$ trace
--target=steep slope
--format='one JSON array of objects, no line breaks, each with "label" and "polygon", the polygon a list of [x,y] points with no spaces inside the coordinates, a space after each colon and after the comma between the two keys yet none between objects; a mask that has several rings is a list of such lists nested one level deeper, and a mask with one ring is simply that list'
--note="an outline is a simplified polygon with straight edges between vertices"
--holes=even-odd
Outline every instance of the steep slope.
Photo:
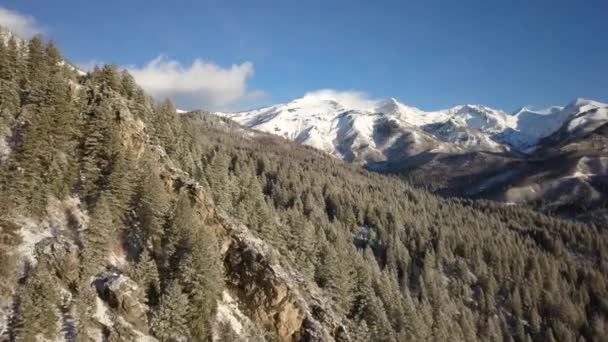
[{"label": "steep slope", "polygon": [[[28,43],[27,64],[20,73],[0,74],[3,99],[16,95],[21,101],[0,103],[3,127],[12,143],[0,168],[0,335],[7,341],[390,341],[441,341],[564,340],[605,340],[608,309],[601,302],[608,297],[608,232],[597,227],[553,218],[519,207],[500,206],[492,203],[443,199],[408,186],[397,178],[371,173],[306,146],[296,145],[280,137],[244,129],[230,121],[200,112],[178,114],[170,102],[153,103],[134,83],[130,75],[108,65],[81,77],[58,61],[58,52],[37,38]],[[0,70],[10,65],[0,52]],[[17,75],[36,75],[40,76],[20,80]],[[580,171],[593,172],[592,162]]]},{"label": "steep slope", "polygon": [[397,149],[404,156],[414,155],[426,150],[455,151],[459,147],[446,144],[418,128],[414,123],[437,121],[442,116],[421,115],[422,111],[400,104],[393,99],[383,103],[341,103],[329,94],[322,92],[312,93],[288,103],[241,113],[215,113],[220,116],[229,118],[247,127],[281,136],[300,144],[311,146],[348,161],[362,162],[381,161],[393,158]]},{"label": "steep slope", "polygon": [[499,143],[493,140],[489,134],[483,132],[479,129],[469,127],[470,123],[458,116],[454,116],[443,122],[425,125],[423,129],[432,135],[439,138],[445,142],[454,144],[461,147],[466,151],[508,152],[510,150],[508,146]]},{"label": "steep slope", "polygon": [[[594,176],[591,184],[574,176],[576,167],[582,157],[595,158],[603,148],[594,150],[581,141],[593,136],[596,141],[599,135],[589,135],[608,122],[608,105],[593,100],[577,99],[566,106],[541,109],[522,108],[511,115],[482,105],[466,105],[436,112],[427,112],[404,105],[392,98],[387,101],[343,104],[330,93],[310,93],[304,97],[285,104],[253,111],[221,115],[235,120],[246,127],[283,136],[298,143],[314,147],[350,162],[363,164],[370,170],[400,174],[409,180],[445,195],[489,198],[508,202],[533,204],[541,209],[571,216],[573,212],[567,204],[582,200],[590,203],[583,208],[601,208],[605,196],[602,183]],[[538,190],[535,186],[553,190],[549,192]],[[569,196],[570,191],[577,191],[578,196]]]},{"label": "steep slope", "polygon": [[[28,72],[40,67],[41,79],[30,78],[18,85],[11,79],[2,79],[3,84],[13,86],[21,93],[42,94],[34,103],[25,96],[23,105],[8,107],[6,102],[0,104],[3,127],[14,142],[0,168],[1,201],[0,232],[0,335],[3,340],[97,341],[250,340],[293,340],[330,341],[346,331],[342,324],[343,318],[330,307],[324,293],[312,283],[306,281],[278,251],[213,202],[209,188],[201,185],[175,161],[187,155],[193,146],[170,103],[150,103],[128,75],[108,66],[81,77],[64,63],[57,63],[58,52],[37,37],[28,43]],[[0,53],[0,70],[8,64]],[[10,95],[5,87],[0,94]],[[244,198],[248,204],[256,198]]]},{"label": "steep slope", "polygon": [[505,129],[514,127],[516,123],[513,117],[501,111],[480,105],[465,105],[463,106],[457,106],[447,110],[446,113],[451,117],[457,118],[463,121],[468,128],[472,129],[476,129],[491,135],[499,133],[505,130]]},{"label": "steep slope", "polygon": [[540,148],[547,146],[557,146],[562,145],[570,141],[584,136],[592,132],[604,124],[608,123],[608,104],[603,103],[591,100],[583,99],[579,98],[574,101],[564,108],[562,112],[564,119],[556,130],[552,131],[553,132],[540,142]]},{"label": "steep slope", "polygon": [[[563,215],[568,217],[591,221],[601,225],[608,224],[608,191],[606,185],[608,174],[605,164],[608,157],[608,122],[594,129],[601,121],[594,121],[603,110],[601,107],[580,114],[564,122],[561,128],[555,133],[543,139],[533,153],[527,157],[514,157],[508,158],[492,155],[443,156],[413,170],[403,172],[409,180],[421,185],[425,185],[445,195],[484,198],[511,203],[529,204],[544,211]],[[580,131],[568,131],[574,122],[588,122],[580,127]]]},{"label": "steep slope", "polygon": [[[411,131],[415,128],[425,130],[434,138],[450,145],[452,150],[458,152],[469,152],[474,151],[497,152],[511,150],[527,153],[533,152],[541,140],[555,133],[567,122],[572,122],[565,133],[589,132],[606,120],[606,104],[586,99],[577,99],[565,107],[556,106],[543,109],[533,109],[524,107],[512,114],[480,105],[463,105],[434,112],[426,112],[414,107],[407,106],[392,98],[386,101],[354,101],[347,103],[333,92],[320,91],[307,94],[303,97],[288,103],[239,113],[215,113],[221,116],[230,118],[246,127],[283,136],[298,143],[315,147],[334,155],[341,156],[336,140],[344,140],[339,135],[342,128],[338,119],[342,114],[347,112],[360,114],[358,137],[369,145],[374,143],[371,133],[375,124],[374,115],[379,116],[385,120],[393,120],[400,126]],[[341,131],[350,134],[349,130]],[[445,146],[439,150],[446,150]],[[419,148],[413,151],[420,152]]]},{"label": "steep slope", "polygon": [[[457,153],[472,150],[505,151],[509,148],[491,140],[487,133],[480,130],[481,126],[462,130],[474,121],[469,117],[459,120],[465,124],[457,126],[462,132],[456,135],[450,134],[445,129],[436,131],[433,125],[446,123],[451,116],[465,116],[464,111],[428,112],[404,105],[395,100],[346,103],[326,92],[321,91],[308,94],[289,103],[238,113],[215,113],[220,116],[229,118],[246,127],[282,136],[298,143],[314,147],[345,160],[364,163],[393,162],[425,152]],[[490,127],[482,126],[490,131]]]}]

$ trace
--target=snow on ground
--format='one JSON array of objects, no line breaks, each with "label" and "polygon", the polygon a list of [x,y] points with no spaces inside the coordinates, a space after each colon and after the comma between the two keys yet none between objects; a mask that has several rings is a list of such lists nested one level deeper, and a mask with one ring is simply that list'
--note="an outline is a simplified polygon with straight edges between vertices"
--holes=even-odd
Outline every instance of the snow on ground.
[{"label": "snow on ground", "polygon": [[109,311],[106,305],[102,299],[97,296],[96,299],[96,310],[94,316],[95,319],[100,323],[108,327],[112,327],[113,323],[108,312]]},{"label": "snow on ground", "polygon": [[12,151],[7,141],[7,136],[8,136],[10,132],[0,132],[0,164],[2,164],[9,156]]},{"label": "snow on ground", "polygon": [[[548,136],[560,129],[569,120],[570,129],[577,132],[587,132],[608,121],[608,105],[596,101],[577,99],[565,107],[554,106],[541,109],[533,109],[524,107],[512,114],[480,105],[462,105],[444,110],[427,112],[401,103],[393,98],[383,101],[373,100],[350,94],[346,94],[328,90],[307,93],[304,97],[290,102],[243,112],[233,113],[217,112],[216,115],[229,118],[246,127],[281,136],[301,144],[309,145],[334,155],[341,155],[345,148],[341,143],[355,136],[357,144],[348,148],[360,146],[375,148],[375,140],[374,131],[381,120],[390,119],[397,123],[401,130],[411,131],[432,124],[444,123],[450,120],[474,133],[464,140],[461,135],[440,139],[455,146],[466,150],[483,148],[487,146],[495,149],[504,144],[511,146],[518,150],[530,150],[543,138]],[[432,138],[438,138],[431,133]],[[384,146],[389,147],[385,141]]]},{"label": "snow on ground", "polygon": [[485,133],[494,134],[502,132],[508,128],[515,128],[517,122],[516,118],[502,111],[493,109],[482,105],[465,105],[463,106],[457,106],[447,111],[448,113],[464,122],[468,128],[476,129]]},{"label": "snow on ground", "polygon": [[107,259],[110,264],[118,268],[122,268],[122,267],[127,265],[128,264],[125,253],[122,249],[118,251],[114,250],[110,254]]},{"label": "snow on ground", "polygon": [[573,177],[590,177],[600,175],[604,175],[608,174],[608,157],[593,157],[585,156],[580,158],[575,168],[575,173],[574,171]]},{"label": "snow on ground", "polygon": [[238,309],[236,302],[230,295],[227,291],[223,291],[222,298],[221,302],[218,303],[217,310],[217,321],[229,324],[234,332],[238,334],[241,334],[243,327],[242,321],[248,318]]},{"label": "snow on ground", "polygon": [[235,299],[230,295],[228,291],[223,291],[222,298],[218,303],[216,314],[216,318],[214,326],[214,335],[212,340],[215,342],[222,342],[217,335],[219,328],[218,324],[228,324],[232,330],[244,340],[249,341],[251,336],[260,336],[262,333],[255,323],[240,310]]},{"label": "snow on ground", "polygon": [[27,261],[32,264],[36,264],[35,248],[37,243],[46,238],[53,237],[50,229],[36,221],[30,218],[25,218],[23,217],[16,220],[16,223],[20,226],[19,233],[21,237],[21,242],[17,248],[18,253]]},{"label": "snow on ground", "polygon": [[569,133],[574,133],[578,135],[588,133],[594,130],[608,121],[608,104],[606,107],[600,108],[596,108],[590,109],[588,113],[585,113],[576,117],[570,121],[567,128]]}]

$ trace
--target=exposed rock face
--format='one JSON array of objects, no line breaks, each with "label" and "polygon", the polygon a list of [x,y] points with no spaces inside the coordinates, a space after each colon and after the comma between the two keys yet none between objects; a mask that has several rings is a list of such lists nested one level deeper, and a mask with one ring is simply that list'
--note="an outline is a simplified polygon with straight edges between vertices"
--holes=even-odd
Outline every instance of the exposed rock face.
[{"label": "exposed rock face", "polygon": [[284,279],[280,279],[276,269],[269,265],[266,257],[261,251],[241,240],[235,241],[225,256],[225,264],[228,277],[239,297],[244,300],[256,319],[266,326],[273,326],[281,341],[295,341],[306,314],[303,303],[299,303],[298,299],[293,290],[289,288]]},{"label": "exposed rock face", "polygon": [[107,302],[110,307],[114,309],[129,323],[141,330],[147,331],[147,324],[146,313],[148,309],[143,302],[143,294],[137,283],[125,275],[116,273],[111,273],[95,280],[95,285],[98,293],[103,300]]},{"label": "exposed rock face", "polygon": [[262,241],[254,237],[245,226],[236,224],[220,214],[218,218],[228,234],[223,244],[224,265],[229,289],[235,293],[240,302],[244,304],[254,321],[274,331],[279,341],[349,341],[348,337],[338,317],[328,305],[314,284],[307,283],[288,265],[281,265],[272,248]]}]

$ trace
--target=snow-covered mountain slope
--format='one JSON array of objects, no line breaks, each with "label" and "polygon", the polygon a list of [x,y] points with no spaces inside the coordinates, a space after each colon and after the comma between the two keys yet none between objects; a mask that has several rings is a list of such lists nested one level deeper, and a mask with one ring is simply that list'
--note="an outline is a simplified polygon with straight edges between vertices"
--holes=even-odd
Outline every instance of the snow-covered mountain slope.
[{"label": "snow-covered mountain slope", "polygon": [[480,132],[468,134],[476,138],[463,138],[462,134],[439,134],[424,127],[445,122],[450,119],[450,113],[442,112],[426,112],[414,107],[407,106],[394,99],[383,101],[350,102],[331,96],[331,93],[321,91],[307,94],[303,97],[287,103],[238,113],[215,113],[218,115],[230,118],[242,125],[254,129],[279,135],[296,142],[314,147],[349,161],[378,161],[413,155],[423,152],[457,153],[469,149],[486,149],[494,151],[504,150],[503,146],[488,139]]},{"label": "snow-covered mountain slope", "polygon": [[238,113],[215,113],[221,116],[227,117],[246,127],[279,135],[296,142],[314,147],[350,161],[375,161],[413,155],[423,152],[439,153],[486,152],[507,152],[513,150],[521,152],[532,152],[541,140],[559,131],[567,123],[566,131],[575,134],[591,131],[608,120],[608,105],[591,100],[577,99],[565,107],[551,107],[543,109],[533,109],[524,107],[512,114],[480,105],[462,105],[444,110],[428,112],[401,103],[393,98],[383,101],[357,100],[338,95],[334,92],[325,90],[309,93],[302,97],[287,103]]},{"label": "snow-covered mountain slope", "polygon": [[583,99],[578,99],[564,110],[570,110],[570,112],[575,114],[568,117],[571,119],[567,123],[567,131],[576,136],[591,132],[608,121],[608,104],[602,103],[595,101]]},{"label": "snow-covered mountain slope", "polygon": [[459,147],[444,142],[422,130],[418,126],[447,118],[443,113],[426,113],[416,108],[406,106],[393,99],[382,102],[358,102],[340,101],[325,92],[316,92],[287,103],[240,113],[215,113],[231,119],[246,127],[279,135],[296,142],[314,147],[349,161],[385,160],[395,154],[411,155],[430,150],[446,152],[455,152]]},{"label": "snow-covered mountain slope", "polygon": [[593,132],[608,123],[608,104],[586,99],[579,98],[567,105],[559,114],[563,120],[560,126],[541,140],[538,145],[539,148],[544,147],[544,148],[560,146],[583,137]]},{"label": "snow-covered mountain slope", "polygon": [[408,124],[419,127],[425,125],[445,121],[451,116],[448,114],[440,111],[434,112],[425,112],[417,108],[405,105],[392,98],[388,99],[390,100],[379,102],[373,109],[373,111],[395,118],[408,123]]},{"label": "snow-covered mountain slope", "polygon": [[435,123],[424,126],[424,130],[445,142],[455,144],[469,151],[480,151],[503,152],[509,151],[509,147],[505,144],[501,144],[493,140],[490,135],[483,132],[477,129],[469,127],[464,119],[457,117],[453,117],[443,122]]},{"label": "snow-covered mountain slope", "polygon": [[513,117],[504,112],[480,105],[464,105],[454,107],[445,111],[450,117],[454,117],[460,119],[468,128],[475,129],[488,134],[496,134],[502,132],[507,129],[516,127],[517,120]]}]

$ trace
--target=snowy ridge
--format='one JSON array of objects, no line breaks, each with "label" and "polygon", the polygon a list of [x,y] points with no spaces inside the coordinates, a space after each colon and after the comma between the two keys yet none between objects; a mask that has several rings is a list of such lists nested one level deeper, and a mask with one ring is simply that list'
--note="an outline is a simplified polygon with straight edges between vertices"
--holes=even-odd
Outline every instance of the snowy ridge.
[{"label": "snowy ridge", "polygon": [[220,116],[229,118],[246,127],[281,136],[300,144],[308,145],[350,161],[363,160],[387,160],[400,151],[402,155],[414,155],[422,152],[445,153],[477,151],[505,152],[511,150],[523,152],[532,151],[541,140],[559,130],[567,123],[569,132],[582,133],[591,131],[608,121],[608,105],[593,100],[577,99],[565,107],[554,106],[538,109],[523,107],[512,114],[477,104],[460,105],[448,109],[428,112],[401,103],[393,98],[383,101],[363,99],[329,90],[322,90],[311,93],[287,103],[236,113],[214,113]]}]

